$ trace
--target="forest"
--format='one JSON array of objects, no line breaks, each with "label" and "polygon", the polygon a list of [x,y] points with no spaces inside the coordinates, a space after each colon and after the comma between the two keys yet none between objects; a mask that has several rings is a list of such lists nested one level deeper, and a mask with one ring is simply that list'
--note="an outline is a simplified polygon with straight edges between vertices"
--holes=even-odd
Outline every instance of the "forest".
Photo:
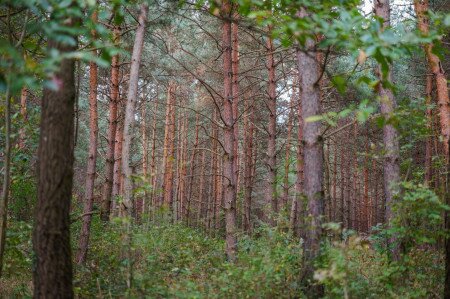
[{"label": "forest", "polygon": [[450,298],[450,105],[448,83],[450,68],[450,0],[0,0],[0,298]]}]

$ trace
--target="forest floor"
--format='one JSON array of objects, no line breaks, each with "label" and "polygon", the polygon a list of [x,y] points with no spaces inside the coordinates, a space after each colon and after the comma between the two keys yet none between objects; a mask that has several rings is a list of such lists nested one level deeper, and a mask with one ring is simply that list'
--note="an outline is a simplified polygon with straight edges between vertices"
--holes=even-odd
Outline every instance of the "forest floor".
[{"label": "forest floor", "polygon": [[[179,224],[172,224],[162,220],[135,225],[129,235],[123,220],[117,219],[105,226],[94,216],[88,262],[83,266],[75,266],[74,288],[77,298],[304,298],[299,281],[301,267],[301,243],[292,239],[286,231],[263,226],[254,232],[253,237],[239,235],[239,249],[236,263],[232,264],[226,261],[223,240],[210,235],[206,232]],[[403,264],[389,264],[385,257],[355,236],[344,242],[338,242],[327,248],[316,275],[326,286],[327,298],[343,298],[345,293],[353,294],[352,298],[439,298],[442,286],[443,268],[442,257],[425,251],[417,251]],[[5,276],[0,282],[0,298],[31,297],[31,226],[23,222],[13,222],[8,233],[8,248],[6,254]],[[74,253],[80,224],[78,220],[72,225]]]}]

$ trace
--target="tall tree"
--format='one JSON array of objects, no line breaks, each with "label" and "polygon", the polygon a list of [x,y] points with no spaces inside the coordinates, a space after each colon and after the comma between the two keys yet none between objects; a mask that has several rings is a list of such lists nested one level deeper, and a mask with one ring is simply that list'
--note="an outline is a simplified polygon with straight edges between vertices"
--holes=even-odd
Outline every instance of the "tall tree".
[{"label": "tall tree", "polygon": [[2,188],[2,192],[0,202],[0,278],[2,275],[3,265],[3,261],[5,249],[6,237],[7,221],[8,203],[10,188],[11,155],[11,95],[9,86],[11,82],[8,82],[8,86],[5,95],[5,148],[4,167],[4,171]]},{"label": "tall tree", "polygon": [[134,213],[133,208],[133,192],[132,169],[130,165],[131,154],[130,156],[133,129],[135,117],[135,107],[137,100],[139,74],[139,70],[142,58],[142,51],[143,47],[148,10],[148,5],[144,3],[140,7],[138,22],[131,60],[129,82],[125,112],[123,134],[122,161],[122,167],[124,187],[124,192],[123,201],[120,210],[121,216],[129,215]]},{"label": "tall tree", "polygon": [[[72,266],[70,236],[70,206],[72,194],[73,168],[74,118],[75,88],[75,66],[74,59],[63,59],[57,72],[53,75],[52,80],[57,85],[56,89],[44,88],[42,99],[42,108],[38,157],[38,199],[35,217],[33,236],[33,248],[35,256],[35,262],[33,270],[34,290],[34,298],[73,298],[72,279]],[[49,51],[57,50],[62,54],[76,50],[76,46],[66,44],[61,41],[50,40],[48,44]],[[64,24],[75,26],[74,18],[67,18]]]},{"label": "tall tree", "polygon": [[[394,126],[388,123],[383,128],[383,139],[385,154],[384,153],[383,169],[384,187],[386,202],[385,220],[388,226],[394,217],[392,209],[394,198],[398,190],[398,184],[400,180],[399,153],[398,133]],[[378,93],[381,104],[381,113],[386,120],[392,117],[396,106],[396,102],[392,90],[386,87],[382,84],[378,84]],[[390,26],[390,0],[375,0],[374,5],[374,10],[377,17],[381,18],[383,23],[382,30]],[[384,75],[383,74],[380,65],[377,72],[377,74],[380,80],[392,82],[392,76],[390,70]],[[392,247],[392,254],[394,259],[399,259],[399,251],[395,238],[391,238],[390,242]]]},{"label": "tall tree", "polygon": [[226,253],[229,261],[234,261],[236,257],[237,238],[236,237],[236,187],[235,164],[234,146],[235,142],[234,129],[235,121],[233,116],[232,71],[232,53],[231,20],[232,12],[230,0],[222,0],[223,27],[222,32],[223,67],[224,85],[224,94],[222,102],[222,106],[223,132],[224,141],[223,148],[223,181],[226,239]]},{"label": "tall tree", "polygon": [[[90,78],[89,85],[89,92],[90,132],[87,169],[86,172],[85,195],[83,206],[82,228],[79,239],[78,250],[76,258],[78,264],[83,264],[86,260],[88,248],[90,232],[90,226],[92,218],[92,212],[93,206],[96,171],[97,152],[98,134],[98,114],[97,110],[98,68],[97,64],[94,62],[90,62],[89,74]],[[92,20],[95,24],[98,20],[98,14],[96,10],[92,16]],[[96,32],[92,31],[92,37],[96,39]],[[97,55],[97,51],[94,49],[94,55]]]},{"label": "tall tree", "polygon": [[[308,279],[312,278],[313,270],[312,262],[319,255],[320,244],[322,232],[321,224],[321,217],[323,213],[323,144],[320,130],[321,126],[321,122],[310,122],[309,118],[316,115],[320,115],[321,111],[321,97],[319,81],[320,79],[320,64],[315,52],[316,42],[312,38],[308,38],[305,43],[304,51],[298,51],[298,69],[300,76],[300,93],[303,124],[304,166],[304,185],[304,194],[308,203],[307,207],[308,219],[306,227],[305,250],[306,267],[305,274]],[[310,287],[312,296],[321,296],[323,291],[321,287]],[[301,11],[300,17],[305,17],[307,12]]]},{"label": "tall tree", "polygon": [[[444,150],[446,158],[447,168],[449,168],[450,164],[450,103],[448,91],[448,83],[446,75],[442,66],[442,63],[438,56],[433,53],[433,44],[425,44],[424,47],[430,69],[431,69],[436,86],[437,102],[438,102],[440,123],[440,129],[444,144]],[[429,6],[429,0],[415,0],[414,5],[418,20],[418,28],[424,35],[428,35],[430,22],[428,14]],[[445,283],[444,298],[450,298],[450,238],[448,235],[445,240],[445,251],[446,255],[445,272]],[[445,229],[450,232],[450,211],[445,211]],[[431,83],[427,77],[427,98],[429,102],[431,98],[432,81]],[[450,196],[449,183],[447,180],[446,193],[446,203],[450,205]],[[426,168],[427,182],[430,178],[430,165]],[[427,151],[427,161],[429,164],[430,155]],[[427,143],[427,150],[430,150]]]},{"label": "tall tree", "polygon": [[[278,202],[276,190],[276,176],[277,172],[276,163],[276,120],[277,116],[276,105],[276,86],[274,53],[273,38],[267,38],[267,51],[268,87],[268,98],[267,105],[269,113],[269,120],[267,132],[268,136],[267,145],[267,156],[266,164],[267,170],[266,189],[265,193],[266,197],[266,203],[271,203],[272,210],[274,218],[278,212]],[[271,223],[275,224],[275,220]]]},{"label": "tall tree", "polygon": [[[108,120],[109,124],[108,131],[108,142],[105,165],[105,181],[102,194],[102,201],[100,218],[104,221],[108,221],[111,209],[111,202],[114,178],[114,167],[116,158],[115,153],[117,145],[116,142],[116,135],[118,119],[119,86],[119,75],[120,67],[118,54],[117,54],[112,57],[111,72],[109,106],[109,116]],[[116,45],[119,41],[121,31],[119,26],[115,25],[113,29],[113,34],[114,42]]]}]

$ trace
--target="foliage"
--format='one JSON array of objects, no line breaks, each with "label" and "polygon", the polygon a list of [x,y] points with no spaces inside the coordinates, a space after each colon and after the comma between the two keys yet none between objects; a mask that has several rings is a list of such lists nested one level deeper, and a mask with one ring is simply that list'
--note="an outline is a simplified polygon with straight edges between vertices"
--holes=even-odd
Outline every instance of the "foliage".
[{"label": "foliage", "polygon": [[377,251],[371,242],[350,232],[343,240],[337,240],[324,244],[323,252],[314,277],[325,286],[326,294],[325,298],[440,298],[443,284],[441,281],[444,274],[443,257],[433,250],[424,248],[411,250],[401,262],[391,262],[385,252]]}]

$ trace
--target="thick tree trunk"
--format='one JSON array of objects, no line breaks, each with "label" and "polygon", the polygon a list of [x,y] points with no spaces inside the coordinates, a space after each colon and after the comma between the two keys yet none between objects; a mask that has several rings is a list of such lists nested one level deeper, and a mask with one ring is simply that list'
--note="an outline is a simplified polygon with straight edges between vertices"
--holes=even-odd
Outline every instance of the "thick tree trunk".
[{"label": "thick tree trunk", "polygon": [[[276,217],[278,210],[278,201],[276,191],[276,175],[277,171],[276,164],[276,117],[277,113],[276,108],[276,89],[275,64],[273,54],[274,48],[272,39],[268,37],[267,44],[267,49],[268,53],[267,58],[268,80],[268,100],[267,105],[269,113],[269,120],[267,134],[268,133],[266,166],[267,168],[266,191],[265,189],[266,202],[271,204],[273,216],[271,217]],[[273,219],[271,224],[276,225],[276,221]]]},{"label": "thick tree trunk", "polygon": [[[97,152],[98,132],[97,92],[98,86],[98,67],[96,63],[90,62],[89,102],[90,120],[90,130],[88,158],[86,174],[85,193],[83,208],[82,226],[79,239],[77,256],[75,261],[79,264],[84,264],[86,260],[89,242],[90,228],[92,216],[96,171]],[[95,11],[92,16],[92,20],[95,24],[98,18],[97,11]],[[93,37],[95,38],[96,35],[94,30]],[[97,56],[96,49],[93,54]]]},{"label": "thick tree trunk", "polygon": [[[310,122],[306,120],[310,117],[321,114],[321,95],[319,83],[320,73],[320,65],[315,53],[311,51],[315,46],[315,40],[308,39],[305,44],[305,52],[299,52],[298,57],[298,66],[300,77],[302,115],[303,121],[304,170],[305,174],[304,181],[304,193],[307,199],[308,223],[306,228],[305,243],[305,253],[306,267],[305,272],[307,279],[311,279],[314,271],[312,262],[319,254],[322,231],[321,224],[321,218],[323,214],[323,144],[320,130],[321,126],[321,122]],[[321,287],[311,287],[311,293],[315,296],[320,296],[323,291]]]},{"label": "thick tree trunk", "polygon": [[[115,153],[117,145],[116,140],[116,134],[118,118],[119,87],[119,55],[115,55],[112,57],[111,70],[110,95],[109,102],[109,116],[108,141],[105,165],[105,181],[102,194],[100,217],[103,221],[108,221],[109,219],[111,208],[111,201],[113,188],[115,160],[116,158]],[[113,30],[114,38],[114,42],[117,43],[120,36],[120,28],[116,25]]]},{"label": "thick tree trunk", "polygon": [[[33,271],[34,291],[34,298],[73,298],[72,279],[72,265],[70,237],[70,207],[72,195],[73,170],[74,118],[75,88],[75,64],[73,59],[66,59],[61,62],[58,72],[53,75],[53,81],[58,83],[57,90],[44,89],[42,99],[42,109],[40,131],[40,138],[38,154],[38,199],[33,232],[33,250],[35,255]],[[76,48],[50,41],[49,48],[58,50],[63,53],[72,51]]]},{"label": "thick tree trunk", "polygon": [[[386,124],[383,128],[383,139],[385,150],[384,160],[383,162],[384,186],[386,202],[386,208],[385,219],[388,227],[394,216],[392,209],[394,198],[398,191],[398,184],[400,180],[398,132],[391,124]],[[396,102],[392,90],[384,88],[380,83],[378,91],[381,103],[381,113],[386,120],[392,117],[396,106]],[[390,5],[389,0],[375,0],[375,5],[374,10],[376,15],[384,20],[383,29],[390,25]],[[393,247],[392,254],[394,259],[399,259],[399,250],[398,245]],[[392,77],[390,71],[384,79],[392,82]],[[382,79],[381,67],[378,68],[378,77]],[[395,237],[388,241],[392,244],[396,243]]]},{"label": "thick tree trunk", "polygon": [[139,72],[140,65],[142,57],[142,51],[144,42],[145,28],[145,23],[147,19],[148,7],[145,3],[140,6],[140,12],[138,20],[139,24],[137,28],[131,61],[129,82],[129,86],[125,111],[123,134],[122,163],[124,190],[124,194],[122,204],[120,208],[120,216],[133,215],[133,192],[132,169],[130,165],[132,134],[135,116],[135,107],[137,99]]},{"label": "thick tree trunk", "polygon": [[226,238],[226,252],[228,260],[232,262],[236,259],[236,253],[237,241],[235,228],[236,226],[236,193],[235,160],[234,149],[235,145],[233,108],[232,107],[233,103],[232,86],[232,64],[231,23],[230,19],[231,13],[231,5],[229,0],[222,0],[222,13],[225,18],[223,22],[223,39],[222,43],[223,53],[224,95],[222,103],[222,117],[224,122],[223,133],[224,138],[223,169],[223,182]]}]

